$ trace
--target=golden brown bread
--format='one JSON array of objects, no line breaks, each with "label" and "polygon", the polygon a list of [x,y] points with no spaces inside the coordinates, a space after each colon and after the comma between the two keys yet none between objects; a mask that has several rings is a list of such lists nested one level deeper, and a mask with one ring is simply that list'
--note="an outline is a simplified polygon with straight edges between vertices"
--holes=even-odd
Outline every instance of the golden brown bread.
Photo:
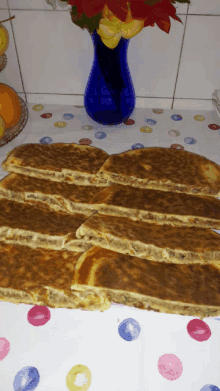
[{"label": "golden brown bread", "polygon": [[76,308],[94,310],[104,310],[110,308],[110,303],[105,297],[105,295],[98,294],[90,289],[86,292],[82,292],[70,289],[74,273],[75,266],[80,254],[68,251],[58,251],[42,249],[34,249],[20,245],[7,244],[0,242],[0,300],[15,303],[22,303],[40,305],[56,308]]},{"label": "golden brown bread", "polygon": [[204,157],[184,150],[157,147],[153,147],[127,151],[120,154],[115,154],[110,156],[99,170],[91,183],[95,184],[95,181],[106,181],[106,183],[117,183],[130,186],[165,191],[169,191],[209,196],[218,197],[220,194],[220,166]]},{"label": "golden brown bread", "polygon": [[11,173],[0,181],[0,198],[4,198],[18,202],[32,203],[34,206],[37,200],[39,206],[57,211],[62,211],[66,213],[82,213],[87,215],[91,215],[92,211],[88,201],[98,192],[100,191],[100,188],[95,186],[80,186],[63,182],[61,183],[43,179],[40,179],[21,174]]},{"label": "golden brown bread", "polygon": [[[79,185],[90,185],[90,182],[109,155],[101,149],[85,145],[80,145],[73,143],[69,144],[63,143],[55,143],[50,145],[44,144],[24,144],[13,149],[2,165],[3,170],[22,174],[42,179],[46,179],[58,182],[64,182]],[[100,181],[93,186],[103,186],[102,181]]]},{"label": "golden brown bread", "polygon": [[220,235],[208,229],[203,228],[185,227],[173,227],[170,225],[159,225],[154,222],[150,223],[131,220],[127,218],[121,217],[101,215],[95,213],[81,224],[76,233],[76,237],[85,241],[90,244],[121,253],[163,263],[193,264],[198,263],[202,264],[209,263],[220,264]]},{"label": "golden brown bread", "polygon": [[220,291],[219,287],[220,275],[220,270],[219,266],[211,265],[183,265],[160,263],[142,259],[118,253],[98,247],[93,247],[79,256],[76,264],[72,288],[86,291],[91,288],[98,293],[106,293],[109,301],[147,310],[153,310],[159,312],[185,315],[202,317],[215,316],[220,315]]},{"label": "golden brown bread", "polygon": [[86,216],[82,214],[68,214],[39,208],[37,201],[35,206],[23,203],[19,203],[5,199],[0,199],[0,241],[7,243],[26,245],[33,248],[60,249],[64,248],[76,252],[82,252],[89,248],[91,245],[81,240],[78,240],[75,235],[76,230],[86,218]]},{"label": "golden brown bread", "polygon": [[137,221],[149,222],[153,221],[158,224],[169,224],[173,226],[191,226],[215,229],[220,229],[220,201],[213,197],[197,196],[189,194],[170,192],[138,188],[116,184],[113,184],[103,190],[96,193],[90,201],[91,206],[93,210],[97,210],[99,214],[124,217]]}]

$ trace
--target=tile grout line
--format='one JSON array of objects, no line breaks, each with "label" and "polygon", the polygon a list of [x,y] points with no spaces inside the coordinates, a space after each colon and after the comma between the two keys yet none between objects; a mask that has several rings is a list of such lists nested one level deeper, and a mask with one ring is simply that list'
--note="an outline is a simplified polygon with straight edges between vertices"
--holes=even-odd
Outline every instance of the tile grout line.
[{"label": "tile grout line", "polygon": [[182,53],[184,42],[185,35],[186,31],[187,21],[188,17],[189,3],[188,5],[186,17],[184,29],[182,41],[180,52],[179,60],[176,74],[176,79],[174,87],[173,99],[172,102],[171,109],[173,109],[175,98],[175,96],[177,84],[179,73],[180,65],[181,61]]},{"label": "tile grout line", "polygon": [[[14,30],[12,22],[12,20],[10,20],[14,42],[17,58],[19,69],[21,80],[22,85],[23,89],[23,94],[24,92],[26,104],[28,103],[27,100],[27,98],[26,91],[25,91],[23,79],[21,69],[19,58],[16,42],[15,37]],[[9,17],[11,17],[11,14],[8,2],[8,0],[6,0],[8,7]]]},{"label": "tile grout line", "polygon": [[[21,8],[18,9],[14,8],[10,8],[8,5],[8,8],[2,8],[0,7],[1,10],[8,10],[10,9],[12,11],[32,11],[37,12],[41,11],[50,12],[68,12],[70,11],[70,7],[69,9],[49,9],[35,9],[29,8],[31,9]],[[219,17],[220,15],[220,14],[211,14],[193,13],[184,13],[176,12],[177,17],[179,15],[185,16],[183,15],[192,16],[212,16],[216,17],[215,16]],[[188,3],[188,9],[189,7],[190,3],[189,5]]]},{"label": "tile grout line", "polygon": [[[64,96],[84,96],[84,94],[77,94],[53,93],[35,92],[28,92],[25,94],[34,95],[47,95]],[[173,99],[173,97],[162,97],[140,96],[136,96],[136,98],[145,99]],[[208,99],[210,98],[174,98],[177,100],[199,100],[208,101],[212,100],[212,98]],[[19,91],[17,92],[21,94],[25,92],[19,92]]]}]

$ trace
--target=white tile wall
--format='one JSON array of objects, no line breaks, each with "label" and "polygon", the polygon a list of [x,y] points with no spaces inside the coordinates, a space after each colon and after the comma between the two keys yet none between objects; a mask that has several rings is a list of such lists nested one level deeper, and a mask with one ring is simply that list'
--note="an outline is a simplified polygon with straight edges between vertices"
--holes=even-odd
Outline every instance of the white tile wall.
[{"label": "white tile wall", "polygon": [[[206,110],[213,110],[212,95],[215,89],[220,89],[220,48],[219,44],[220,30],[220,0],[191,0],[191,5],[175,3],[177,14],[183,22],[183,25],[171,18],[171,26],[170,33],[166,34],[156,26],[143,29],[139,34],[130,40],[128,52],[128,62],[137,97],[136,107],[157,107],[172,109],[180,108]],[[44,0],[0,0],[0,21],[15,14],[15,19],[4,24],[9,33],[10,44],[6,53],[8,61],[6,68],[0,73],[0,82],[10,85],[29,103],[75,104],[82,105],[84,92],[91,68],[93,57],[93,44],[88,32],[73,24],[69,12],[70,6],[64,7],[57,5],[56,10]]]},{"label": "white tile wall", "polygon": [[7,7],[7,0],[0,0],[0,9],[6,9]]}]

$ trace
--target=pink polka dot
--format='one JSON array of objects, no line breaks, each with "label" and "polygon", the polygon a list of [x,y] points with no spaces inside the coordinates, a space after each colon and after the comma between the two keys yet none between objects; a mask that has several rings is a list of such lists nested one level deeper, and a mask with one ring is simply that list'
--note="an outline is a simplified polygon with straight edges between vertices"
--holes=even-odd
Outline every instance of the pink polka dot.
[{"label": "pink polka dot", "polygon": [[4,338],[0,338],[0,361],[4,359],[7,355],[9,352],[10,348],[10,344],[8,340]]},{"label": "pink polka dot", "polygon": [[45,306],[40,306],[36,305],[29,311],[27,316],[28,322],[34,326],[40,326],[44,325],[49,321],[51,317],[49,309]]},{"label": "pink polka dot", "polygon": [[160,374],[166,379],[171,381],[176,380],[181,376],[183,369],[182,364],[179,358],[173,354],[166,354],[162,356],[161,356],[158,361],[158,369]]},{"label": "pink polka dot", "polygon": [[191,338],[192,338],[200,342],[201,342],[205,341],[209,339],[211,335],[211,331],[208,325],[203,321],[199,319],[194,319],[190,321],[187,326],[187,331]]}]

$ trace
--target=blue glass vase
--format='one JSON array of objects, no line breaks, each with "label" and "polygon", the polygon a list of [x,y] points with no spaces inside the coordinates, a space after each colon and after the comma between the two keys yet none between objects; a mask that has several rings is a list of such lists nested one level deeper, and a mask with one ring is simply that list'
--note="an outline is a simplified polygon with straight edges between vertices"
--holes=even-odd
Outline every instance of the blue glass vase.
[{"label": "blue glass vase", "polygon": [[136,97],[130,73],[127,62],[127,49],[130,40],[122,38],[120,39],[119,43],[115,49],[110,49],[104,45],[96,30],[91,34],[94,46],[94,60],[85,91],[84,98],[84,103],[87,114],[96,122],[105,125],[116,125],[126,121],[134,110]]}]

